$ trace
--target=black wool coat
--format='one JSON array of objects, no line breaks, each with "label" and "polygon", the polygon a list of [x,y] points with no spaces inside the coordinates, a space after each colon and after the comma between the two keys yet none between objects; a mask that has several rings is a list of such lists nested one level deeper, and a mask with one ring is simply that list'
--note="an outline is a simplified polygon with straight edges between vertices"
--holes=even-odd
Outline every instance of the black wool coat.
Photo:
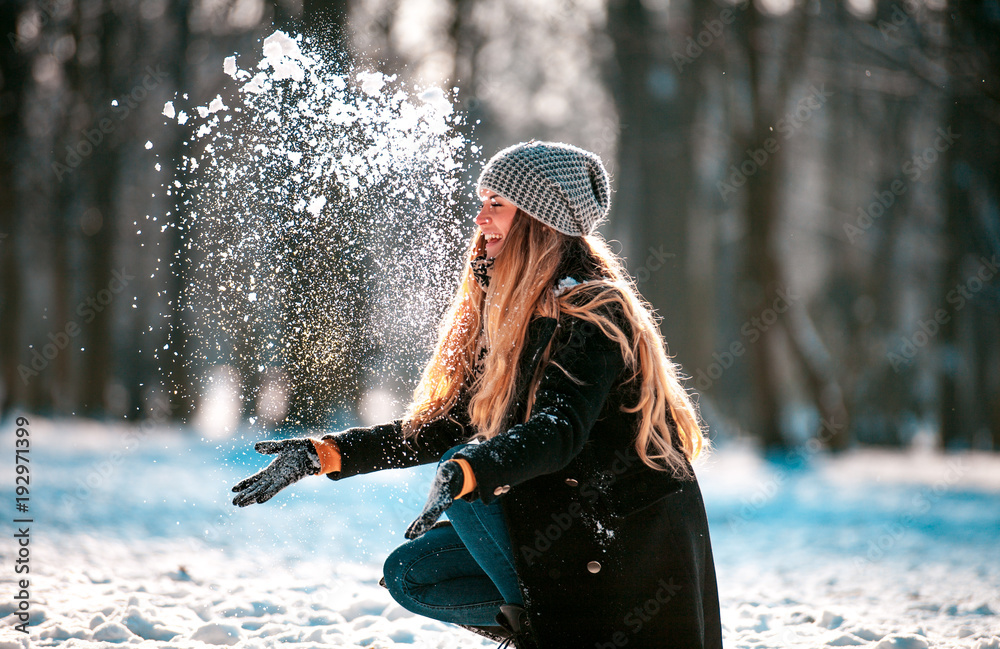
[{"label": "black wool coat", "polygon": [[[722,648],[720,610],[707,519],[700,490],[694,477],[683,479],[649,468],[638,459],[633,442],[639,415],[622,412],[621,406],[636,403],[635,385],[629,382],[618,346],[589,324],[566,315],[563,319],[537,318],[530,323],[524,351],[518,366],[519,404],[506,432],[457,454],[469,461],[477,481],[477,496],[487,503],[499,497],[507,521],[531,632],[540,649],[685,648]],[[455,407],[451,418],[429,424],[414,441],[403,438],[400,421],[331,435],[342,455],[342,471],[329,477],[336,479],[387,468],[397,468],[438,461],[445,451],[469,438],[473,432],[464,407]],[[525,399],[529,382],[551,340],[551,361],[544,370],[529,418],[525,421]],[[569,379],[559,365],[577,380]]]}]

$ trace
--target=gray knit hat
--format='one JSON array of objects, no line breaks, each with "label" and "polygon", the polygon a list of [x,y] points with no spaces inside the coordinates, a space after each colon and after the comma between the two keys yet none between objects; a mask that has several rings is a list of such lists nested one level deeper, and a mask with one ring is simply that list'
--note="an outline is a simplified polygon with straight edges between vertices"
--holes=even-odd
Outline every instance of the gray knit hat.
[{"label": "gray knit hat", "polygon": [[610,205],[610,185],[609,178],[600,158],[595,154],[565,143],[531,141],[514,145],[502,150],[489,160],[478,180],[478,189],[492,191],[543,223],[567,235],[580,236],[591,234],[608,213]]}]

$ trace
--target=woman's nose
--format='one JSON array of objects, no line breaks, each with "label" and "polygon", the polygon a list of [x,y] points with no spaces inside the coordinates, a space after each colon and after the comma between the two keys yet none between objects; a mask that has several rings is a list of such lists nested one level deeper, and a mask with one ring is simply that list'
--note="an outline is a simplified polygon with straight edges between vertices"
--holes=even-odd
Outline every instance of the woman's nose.
[{"label": "woman's nose", "polygon": [[483,207],[479,212],[475,218],[476,224],[481,226],[487,224],[491,223],[491,217],[487,213],[487,208]]}]

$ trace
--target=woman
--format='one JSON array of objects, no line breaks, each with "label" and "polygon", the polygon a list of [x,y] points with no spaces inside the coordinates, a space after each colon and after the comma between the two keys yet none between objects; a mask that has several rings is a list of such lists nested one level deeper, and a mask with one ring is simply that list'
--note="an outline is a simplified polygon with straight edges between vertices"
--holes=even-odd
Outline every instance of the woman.
[{"label": "woman", "polygon": [[[403,607],[426,616],[463,625],[523,647],[555,648],[672,647],[722,647],[718,597],[704,505],[690,462],[704,445],[697,414],[666,352],[651,310],[595,228],[608,213],[611,185],[599,157],[570,145],[532,141],[503,149],[487,163],[477,185],[483,202],[470,250],[470,263],[441,329],[439,341],[404,419],[383,425],[349,430],[322,438],[259,442],[256,450],[278,456],[267,468],[235,486],[237,506],[266,501],[287,485],[311,473],[335,478],[438,461],[426,508],[405,532],[409,540],[386,559],[384,584]],[[437,521],[446,509],[450,521]]]}]

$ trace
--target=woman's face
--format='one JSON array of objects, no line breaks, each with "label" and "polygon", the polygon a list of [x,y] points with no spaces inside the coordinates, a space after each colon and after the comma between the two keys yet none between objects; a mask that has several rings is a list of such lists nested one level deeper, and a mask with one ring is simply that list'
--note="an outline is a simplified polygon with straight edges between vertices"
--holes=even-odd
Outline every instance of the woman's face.
[{"label": "woman's face", "polygon": [[482,207],[475,220],[485,238],[487,257],[496,257],[503,246],[517,211],[517,207],[491,191],[486,190],[480,194],[483,201]]}]

